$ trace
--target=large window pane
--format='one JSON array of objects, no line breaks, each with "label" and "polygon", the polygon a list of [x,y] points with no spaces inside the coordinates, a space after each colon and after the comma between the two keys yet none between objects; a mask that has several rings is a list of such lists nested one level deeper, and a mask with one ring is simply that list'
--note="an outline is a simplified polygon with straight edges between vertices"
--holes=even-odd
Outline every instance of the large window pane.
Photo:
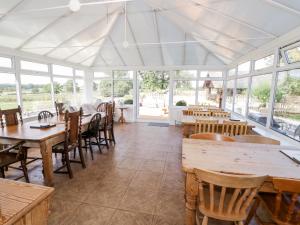
[{"label": "large window pane", "polygon": [[54,77],[53,80],[55,99],[55,100],[59,102],[63,102],[68,104],[72,104],[74,99],[73,95],[74,91],[73,86],[73,79],[63,78]]},{"label": "large window pane", "polygon": [[111,78],[111,75],[109,73],[101,72],[94,72],[94,78]]},{"label": "large window pane", "polygon": [[299,141],[300,141],[300,70],[292,70],[290,71],[286,71],[278,73],[278,79],[276,87],[274,108],[273,111],[273,119],[271,123],[271,127],[275,130]]},{"label": "large window pane", "polygon": [[269,104],[270,94],[272,79],[272,74],[265,74],[267,75],[256,76],[252,77],[251,90],[250,88],[249,99],[249,109],[248,118],[257,122],[263,125],[266,125],[267,120],[267,116]]},{"label": "large window pane", "polygon": [[76,103],[77,105],[81,105],[84,101],[84,80],[82,79],[77,79],[75,80],[76,94]]},{"label": "large window pane", "polygon": [[51,94],[51,90],[50,77],[39,76],[25,75],[21,75],[21,82],[23,106],[23,111],[29,116],[35,114],[40,111],[44,110],[48,110],[53,108],[53,106]]},{"label": "large window pane", "polygon": [[274,55],[270,55],[270,56],[265,57],[255,61],[255,70],[258,70],[263,69],[269,67],[271,67],[274,63]]},{"label": "large window pane", "polygon": [[234,67],[232,70],[231,68],[228,72],[228,76],[235,76],[236,72],[236,70]]},{"label": "large window pane", "polygon": [[178,101],[184,101],[189,105],[194,105],[195,103],[196,85],[196,81],[182,80],[177,80],[179,81],[174,81],[173,88],[173,105],[175,106]]},{"label": "large window pane", "polygon": [[80,77],[84,77],[85,73],[83,70],[75,70],[75,76]]},{"label": "large window pane", "polygon": [[126,104],[133,104],[133,81],[131,80],[115,80],[114,83],[114,98],[115,102],[119,105]]},{"label": "large window pane", "polygon": [[21,69],[26,70],[37,71],[44,72],[48,72],[48,65],[44,64],[37,63],[21,60]]},{"label": "large window pane", "polygon": [[297,47],[292,49],[290,49],[285,51],[286,56],[288,63],[291,63],[300,62],[300,46]]},{"label": "large window pane", "polygon": [[133,71],[113,71],[114,79],[133,79]]},{"label": "large window pane", "polygon": [[179,79],[177,80],[186,79],[196,79],[197,77],[197,71],[195,70],[180,70],[176,71],[174,79]]},{"label": "large window pane", "polygon": [[219,107],[220,101],[219,102],[221,93],[222,95],[223,87],[223,81],[216,81],[210,80],[207,80],[203,81],[199,81],[199,82],[198,103],[207,105]]},{"label": "large window pane", "polygon": [[238,75],[242,75],[247,74],[250,72],[250,61],[244,63],[239,65],[238,68]]},{"label": "large window pane", "polygon": [[12,67],[12,63],[11,58],[1,57],[0,58],[0,67],[11,68]]},{"label": "large window pane", "polygon": [[71,67],[67,67],[58,65],[54,65],[52,66],[53,72],[53,74],[58,75],[69,76],[73,76],[73,69]]},{"label": "large window pane", "polygon": [[222,78],[222,71],[201,71],[200,76],[201,77],[207,77],[207,78],[211,77],[218,78]]},{"label": "large window pane", "polygon": [[237,79],[236,93],[235,97],[234,112],[235,112],[242,115],[246,115],[246,102],[247,98],[248,84],[249,78],[244,78],[240,79]]},{"label": "large window pane", "polygon": [[234,90],[235,80],[229,80],[228,82],[227,80],[226,96],[226,109],[231,110],[232,110],[233,102],[233,96]]},{"label": "large window pane", "polygon": [[14,74],[0,73],[0,108],[3,109],[7,109],[16,108],[17,106],[16,86],[15,76]]},{"label": "large window pane", "polygon": [[112,99],[112,81],[110,80],[94,80],[93,83],[93,95],[94,99],[100,100],[103,101],[111,101]]}]

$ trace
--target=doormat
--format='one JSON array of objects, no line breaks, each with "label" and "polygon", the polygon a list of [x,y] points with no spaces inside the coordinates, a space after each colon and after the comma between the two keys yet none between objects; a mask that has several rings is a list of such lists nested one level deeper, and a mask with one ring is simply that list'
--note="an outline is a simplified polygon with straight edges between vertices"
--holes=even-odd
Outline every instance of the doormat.
[{"label": "doormat", "polygon": [[152,122],[148,123],[148,126],[164,127],[169,127],[169,124],[167,123],[159,123]]}]

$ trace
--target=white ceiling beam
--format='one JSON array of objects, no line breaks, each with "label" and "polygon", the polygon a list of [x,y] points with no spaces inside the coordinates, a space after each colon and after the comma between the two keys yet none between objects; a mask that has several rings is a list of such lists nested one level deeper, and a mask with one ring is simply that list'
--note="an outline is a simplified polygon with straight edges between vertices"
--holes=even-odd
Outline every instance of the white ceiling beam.
[{"label": "white ceiling beam", "polygon": [[274,0],[262,0],[272,5],[277,7],[278,8],[283,9],[287,11],[297,15],[300,16],[300,11],[295,9],[283,4],[278,2]]},{"label": "white ceiling beam", "polygon": [[80,35],[86,32],[91,28],[98,25],[98,24],[103,22],[103,21],[107,19],[107,17],[115,13],[121,9],[119,8],[106,15],[95,22],[82,29],[70,37],[63,41],[58,45],[49,51],[44,54],[45,55],[49,55],[56,50],[61,47],[68,42]]},{"label": "white ceiling beam", "polygon": [[115,51],[119,57],[122,62],[123,65],[126,66],[126,63],[119,51],[114,42],[110,36],[108,36],[108,38],[110,41]]},{"label": "white ceiling beam", "polygon": [[62,19],[70,15],[71,13],[72,15],[72,12],[68,12],[60,16],[53,21],[48,24],[43,28],[35,34],[32,36],[31,36],[20,45],[18,45],[20,46],[16,48],[19,50],[20,50],[30,43],[36,38],[48,29],[56,24]]},{"label": "white ceiling beam", "polygon": [[[109,36],[113,28],[120,16],[121,12],[119,11],[117,12],[115,12],[112,17],[105,29],[103,33],[105,34],[102,34],[110,39],[110,36]],[[105,42],[105,40],[103,40],[101,44],[99,46],[98,50],[98,54],[100,54],[103,46]],[[97,54],[92,64],[94,66],[96,63],[98,58]]]},{"label": "white ceiling beam", "polygon": [[226,14],[220,11],[207,6],[202,3],[201,3],[197,0],[189,0],[192,1],[195,5],[195,6],[199,7],[214,14],[216,14],[223,17],[224,18],[228,19],[245,27],[247,27],[251,29],[266,35],[269,37],[276,38],[277,36],[260,28],[246,22],[229,15]]},{"label": "white ceiling beam", "polygon": [[163,50],[160,37],[159,27],[157,17],[157,12],[158,11],[154,10],[154,16],[153,14],[154,18],[154,27],[156,31],[156,33],[157,39],[159,44],[160,42],[160,51],[161,61],[162,65],[165,65],[164,55],[163,54]]},{"label": "white ceiling beam", "polygon": [[145,63],[140,49],[138,45],[137,46],[137,41],[133,30],[131,24],[127,15],[125,15],[127,18],[127,22],[129,29],[130,32],[134,42],[136,46],[136,49],[139,55],[139,57],[143,66],[145,66]]},{"label": "white ceiling beam", "polygon": [[5,13],[1,15],[3,16],[0,17],[0,21],[2,21],[14,12],[25,0],[21,0]]}]

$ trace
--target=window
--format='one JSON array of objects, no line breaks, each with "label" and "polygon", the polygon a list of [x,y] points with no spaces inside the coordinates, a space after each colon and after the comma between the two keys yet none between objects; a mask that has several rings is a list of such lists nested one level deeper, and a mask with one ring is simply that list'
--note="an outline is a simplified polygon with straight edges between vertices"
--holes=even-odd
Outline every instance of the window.
[{"label": "window", "polygon": [[55,100],[59,102],[63,102],[69,104],[73,103],[74,98],[73,97],[74,90],[73,87],[73,79],[69,78],[62,78],[54,77],[53,79],[53,83],[55,98]]},{"label": "window", "polygon": [[133,71],[113,71],[114,80],[115,79],[133,79]]},{"label": "window", "polygon": [[94,80],[93,83],[93,98],[98,100],[105,101],[111,101],[112,99],[112,80]]},{"label": "window", "polygon": [[269,104],[270,95],[272,79],[272,74],[268,74],[264,75],[256,76],[252,77],[252,81],[249,96],[249,109],[248,118],[259,123],[263,125],[266,125],[267,120],[267,116]]},{"label": "window", "polygon": [[202,104],[211,106],[215,106],[219,107],[220,101],[220,96],[222,95],[223,87],[223,81],[216,81],[210,80],[206,80],[204,81],[199,81],[198,101],[199,104]]},{"label": "window", "polygon": [[196,87],[196,81],[182,80],[176,80],[178,81],[174,81],[173,88],[173,105],[175,106],[178,101],[184,101],[189,105],[194,105],[196,100],[195,101]]},{"label": "window", "polygon": [[235,82],[235,80],[229,80],[227,81],[226,94],[226,109],[231,110],[232,110],[233,102],[233,97]]},{"label": "window", "polygon": [[44,64],[37,63],[21,60],[21,69],[26,70],[36,71],[43,72],[48,72],[48,65]]},{"label": "window", "polygon": [[111,75],[109,73],[101,72],[94,72],[94,78],[111,78]]},{"label": "window", "polygon": [[11,58],[1,57],[0,58],[0,67],[9,68],[13,67],[12,66],[12,62]]},{"label": "window", "polygon": [[237,79],[236,90],[234,108],[234,112],[245,116],[246,114],[246,106],[247,98],[248,84],[249,78],[243,78],[241,79]]},{"label": "window", "polygon": [[197,77],[197,71],[195,70],[180,70],[176,71],[176,73],[174,79],[178,80],[187,79],[195,79],[196,81]]},{"label": "window", "polygon": [[236,69],[232,68],[234,69],[230,69],[228,72],[228,76],[235,76],[236,74]]},{"label": "window", "polygon": [[271,122],[271,127],[272,129],[290,137],[299,141],[300,141],[300,69],[294,70],[286,71],[278,73],[276,88],[275,93],[275,100],[273,112],[273,116]]},{"label": "window", "polygon": [[25,75],[21,75],[21,86],[22,94],[23,106],[23,110],[26,114],[28,116],[35,114],[40,111],[44,110],[48,110],[53,108],[53,106],[51,94],[51,88],[50,77],[41,76]]},{"label": "window", "polygon": [[69,76],[73,76],[73,69],[71,67],[67,67],[58,65],[54,65],[52,66],[53,72],[53,74],[58,75]]},{"label": "window", "polygon": [[85,74],[83,70],[75,70],[75,76],[80,77],[84,77]]},{"label": "window", "polygon": [[3,109],[7,109],[16,108],[18,104],[17,103],[16,86],[15,75],[13,74],[4,73],[0,73],[0,108]]},{"label": "window", "polygon": [[211,78],[209,77],[218,78],[222,78],[222,71],[201,71],[200,76],[200,77],[204,77]]},{"label": "window", "polygon": [[265,68],[270,67],[274,64],[274,55],[270,55],[270,56],[265,57],[255,61],[255,70],[260,70]]},{"label": "window", "polygon": [[238,75],[242,75],[247,74],[250,72],[250,61],[244,63],[239,65],[238,68]]},{"label": "window", "polygon": [[300,46],[298,46],[298,47],[290,49],[285,51],[285,56],[286,54],[287,61],[289,64],[293,63],[300,62]]},{"label": "window", "polygon": [[120,105],[125,104],[133,104],[133,81],[131,80],[113,80],[114,84],[113,89],[114,99],[116,103],[116,104]]},{"label": "window", "polygon": [[76,99],[75,97],[76,103],[77,105],[81,105],[84,100],[85,96],[84,95],[84,80],[82,79],[77,79],[75,80],[76,94]]}]

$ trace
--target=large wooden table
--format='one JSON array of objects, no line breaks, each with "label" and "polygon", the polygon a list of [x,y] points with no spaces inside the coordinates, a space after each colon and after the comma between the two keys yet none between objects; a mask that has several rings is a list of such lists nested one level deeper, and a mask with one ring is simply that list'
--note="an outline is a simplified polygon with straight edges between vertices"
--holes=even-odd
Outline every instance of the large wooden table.
[{"label": "large wooden table", "polygon": [[[26,123],[22,125],[14,126],[9,126],[4,128],[0,128],[0,138],[1,142],[5,142],[9,143],[12,141],[17,141],[22,140],[26,141],[25,146],[32,147],[39,147],[42,156],[44,175],[44,181],[45,185],[49,186],[53,186],[53,172],[52,151],[52,147],[60,142],[64,141],[65,126],[64,121],[64,116],[53,117],[50,121],[56,124],[56,126],[51,128],[45,129],[36,129],[30,128],[31,125],[40,123],[44,123],[46,121],[34,121]],[[92,116],[88,116],[82,118],[82,131],[85,131],[90,120]],[[103,119],[105,117],[105,113],[101,113]]]},{"label": "large wooden table", "polygon": [[[195,132],[195,124],[196,120],[194,116],[188,116],[184,115],[181,120],[183,128],[183,136],[187,138],[192,134],[196,133]],[[197,117],[198,120],[218,120],[218,132],[221,132],[224,120],[225,121],[230,121],[230,119],[229,118],[219,117]],[[249,134],[253,134],[252,129],[256,126],[250,125],[247,126],[248,131],[246,132]]]},{"label": "large wooden table", "polygon": [[194,173],[194,168],[204,169],[219,172],[223,172],[235,174],[267,175],[269,178],[263,185],[260,191],[267,192],[273,192],[275,191],[270,178],[287,178],[300,180],[300,165],[296,163],[279,151],[282,150],[300,150],[293,147],[274,145],[255,144],[232,142],[221,142],[200,140],[188,139],[183,139],[182,154],[182,166],[183,170],[186,174],[186,185],[185,189],[186,195],[186,210],[185,225],[195,225],[196,213],[196,203],[198,191],[198,187]]},{"label": "large wooden table", "polygon": [[0,179],[0,225],[47,225],[49,208],[50,200],[52,193],[54,190],[53,188],[19,182],[2,179]]}]

